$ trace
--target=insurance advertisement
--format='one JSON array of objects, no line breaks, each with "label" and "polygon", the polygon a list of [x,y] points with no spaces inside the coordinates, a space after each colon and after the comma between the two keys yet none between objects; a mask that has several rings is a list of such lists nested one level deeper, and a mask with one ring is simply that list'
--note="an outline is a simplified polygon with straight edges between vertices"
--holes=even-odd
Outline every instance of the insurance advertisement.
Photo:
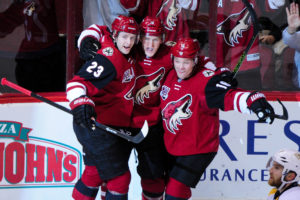
[{"label": "insurance advertisement", "polygon": [[[1,199],[28,200],[72,199],[71,196],[74,185],[80,177],[84,167],[81,148],[73,132],[71,115],[45,103],[32,102],[26,103],[0,103],[0,185]],[[266,199],[267,194],[271,188],[267,183],[269,174],[266,168],[266,164],[270,156],[281,148],[291,148],[300,150],[300,106],[298,101],[283,101],[289,113],[289,120],[274,120],[273,124],[257,123],[255,115],[241,114],[233,111],[220,113],[220,144],[218,154],[203,175],[200,182],[196,188],[192,190],[192,199],[239,200],[246,199],[259,200]],[[129,200],[141,200],[141,193],[140,181],[135,169],[137,164],[133,153],[129,163],[132,174],[129,196]],[[282,115],[282,108],[277,101],[270,101],[276,113]],[[67,102],[58,102],[63,106],[68,107]]]}]

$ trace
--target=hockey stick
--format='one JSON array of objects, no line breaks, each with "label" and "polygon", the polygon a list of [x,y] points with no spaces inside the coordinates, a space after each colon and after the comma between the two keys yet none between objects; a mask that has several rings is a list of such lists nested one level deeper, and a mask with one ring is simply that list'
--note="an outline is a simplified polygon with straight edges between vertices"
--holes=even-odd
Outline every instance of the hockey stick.
[{"label": "hockey stick", "polygon": [[273,114],[270,114],[267,116],[273,117],[278,119],[287,120],[288,120],[288,112],[286,108],[283,104],[278,98],[277,100],[282,107],[283,111],[283,114],[281,115],[275,114],[271,115]]},{"label": "hockey stick", "polygon": [[[148,132],[148,124],[146,119],[141,130],[138,134],[134,136],[130,136],[131,133],[128,132],[126,133],[116,130],[105,125],[101,124],[96,121],[95,120],[96,127],[115,135],[134,143],[139,143],[147,136]],[[71,110],[52,101],[26,89],[7,80],[6,78],[2,78],[1,80],[1,84],[7,86],[16,90],[22,93],[40,100],[41,101],[46,103],[57,108],[70,114],[72,114]]]},{"label": "hockey stick", "polygon": [[253,44],[256,39],[257,36],[260,30],[260,28],[256,14],[253,8],[248,1],[249,0],[242,0],[245,5],[247,8],[251,17],[251,20],[253,24],[253,34],[250,41],[249,42],[247,46],[243,52],[238,62],[233,70],[233,76],[232,81],[236,76],[236,75],[240,68],[245,58]]}]

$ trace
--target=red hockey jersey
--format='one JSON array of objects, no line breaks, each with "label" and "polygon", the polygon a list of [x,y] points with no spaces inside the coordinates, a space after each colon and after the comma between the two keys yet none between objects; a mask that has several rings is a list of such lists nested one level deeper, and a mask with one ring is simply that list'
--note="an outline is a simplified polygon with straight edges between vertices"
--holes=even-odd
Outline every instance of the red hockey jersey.
[{"label": "red hockey jersey", "polygon": [[202,67],[199,72],[188,79],[184,80],[178,79],[175,70],[171,70],[164,83],[160,94],[161,98],[161,111],[165,133],[164,138],[165,145],[169,153],[177,156],[213,152],[217,152],[219,144],[219,108],[225,111],[234,110],[245,113],[249,113],[246,102],[249,92],[239,89],[235,89],[219,83],[220,79],[220,74],[223,68],[213,71]]},{"label": "red hockey jersey", "polygon": [[147,120],[150,126],[155,125],[161,120],[160,109],[160,98],[159,94],[162,84],[165,79],[166,75],[172,68],[172,64],[170,52],[170,48],[164,45],[161,46],[156,54],[151,58],[147,58],[144,53],[140,44],[138,51],[136,53],[136,78],[134,87],[130,91],[129,96],[133,96],[135,104],[134,109],[132,116],[132,123],[131,127],[138,128],[142,127],[144,120]]},{"label": "red hockey jersey", "polygon": [[[134,86],[135,74],[134,68],[135,62],[131,57],[125,57],[115,46],[109,35],[109,31],[105,33],[101,40],[101,48],[95,58],[85,64],[73,79],[68,82],[67,87],[67,97],[70,102],[82,95],[88,95],[95,103],[95,108],[97,115],[97,121],[104,124],[108,125],[128,127],[130,126],[131,116],[133,109],[133,97],[128,97],[129,90]],[[111,76],[113,72],[113,76]]]},{"label": "red hockey jersey", "polygon": [[[251,39],[253,32],[253,27],[250,15],[242,0],[228,0],[230,1],[222,0],[218,0],[217,7],[217,44],[216,42],[217,50],[216,66],[221,67],[227,67],[232,70],[236,65],[246,47]],[[246,57],[243,62],[243,66],[239,69],[242,71],[256,68],[260,66],[260,61],[259,42],[257,37]],[[251,5],[256,8],[255,0],[250,0]]]},{"label": "red hockey jersey", "polygon": [[[253,23],[250,15],[248,10],[242,1],[243,0],[217,0],[217,24],[216,31],[217,35],[216,41],[217,39],[216,45],[217,49],[216,64],[217,67],[227,67],[232,70],[237,64],[243,52],[251,39],[253,35]],[[261,1],[259,0],[248,0],[252,6],[256,13],[258,17],[263,13],[263,15],[270,14],[277,11],[280,7],[274,5],[280,4],[281,8],[284,5],[282,0],[275,2],[272,0]],[[253,69],[260,67],[260,60],[259,41],[257,37],[246,57],[240,70],[241,71]]]}]

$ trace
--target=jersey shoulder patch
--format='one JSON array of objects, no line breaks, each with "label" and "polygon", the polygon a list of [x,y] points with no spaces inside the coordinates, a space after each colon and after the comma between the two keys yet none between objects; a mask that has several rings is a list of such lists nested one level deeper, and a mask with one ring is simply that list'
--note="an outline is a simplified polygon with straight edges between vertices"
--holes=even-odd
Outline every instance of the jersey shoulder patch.
[{"label": "jersey shoulder patch", "polygon": [[216,73],[214,71],[210,70],[206,69],[208,70],[203,70],[202,74],[206,77],[210,77],[214,75]]},{"label": "jersey shoulder patch", "polygon": [[114,52],[114,49],[111,47],[107,47],[103,49],[102,52],[105,56],[112,56]]}]

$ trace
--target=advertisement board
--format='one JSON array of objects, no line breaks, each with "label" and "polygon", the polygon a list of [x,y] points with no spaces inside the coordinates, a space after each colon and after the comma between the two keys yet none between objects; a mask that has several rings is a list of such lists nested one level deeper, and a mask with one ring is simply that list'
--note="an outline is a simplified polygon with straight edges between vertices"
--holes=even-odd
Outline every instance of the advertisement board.
[{"label": "advertisement board", "polygon": [[[80,177],[84,168],[81,147],[76,138],[72,128],[72,116],[56,108],[43,103],[33,102],[25,103],[0,103],[0,183],[1,199],[28,200],[49,199],[71,199],[72,190],[76,182]],[[221,200],[246,199],[259,200],[266,199],[267,194],[271,188],[267,183],[269,174],[266,168],[266,163],[271,155],[282,148],[291,148],[300,150],[300,107],[298,101],[283,101],[289,112],[289,117],[288,121],[275,119],[274,124],[257,123],[255,115],[241,114],[233,111],[220,113],[220,144],[218,154],[203,175],[199,184],[192,192],[192,199],[207,200],[212,199]],[[132,175],[129,196],[129,200],[141,200],[140,180],[136,172],[136,159],[132,153],[129,163]],[[283,110],[277,101],[270,101],[276,113],[281,114]],[[58,102],[67,108],[67,102]]]},{"label": "advertisement board", "polygon": [[[233,111],[220,113],[220,142],[218,154],[203,175],[200,182],[195,190],[193,190],[193,199],[218,199],[227,200],[238,199],[242,200],[246,199],[261,200],[266,199],[267,195],[271,188],[268,184],[269,173],[266,167],[266,163],[273,154],[283,148],[291,148],[296,150],[300,150],[300,109],[299,102],[289,102],[285,101],[284,104],[289,112],[289,117],[288,121],[275,119],[273,124],[258,123],[255,115],[251,115],[241,114]],[[277,113],[282,113],[282,109],[276,100],[269,103],[271,103]]]},{"label": "advertisement board", "polygon": [[[1,199],[28,200],[39,200],[42,196],[44,200],[63,199],[72,199],[71,195],[74,185],[81,176],[84,166],[82,156],[82,149],[74,134],[72,126],[72,116],[56,108],[44,103],[31,102],[33,103],[6,103],[0,104],[0,185]],[[139,178],[136,172],[136,162],[132,152],[129,163],[132,174],[132,178],[129,196],[130,199],[140,199],[141,190],[139,182]],[[68,103],[64,102],[58,103],[68,108]]]}]

